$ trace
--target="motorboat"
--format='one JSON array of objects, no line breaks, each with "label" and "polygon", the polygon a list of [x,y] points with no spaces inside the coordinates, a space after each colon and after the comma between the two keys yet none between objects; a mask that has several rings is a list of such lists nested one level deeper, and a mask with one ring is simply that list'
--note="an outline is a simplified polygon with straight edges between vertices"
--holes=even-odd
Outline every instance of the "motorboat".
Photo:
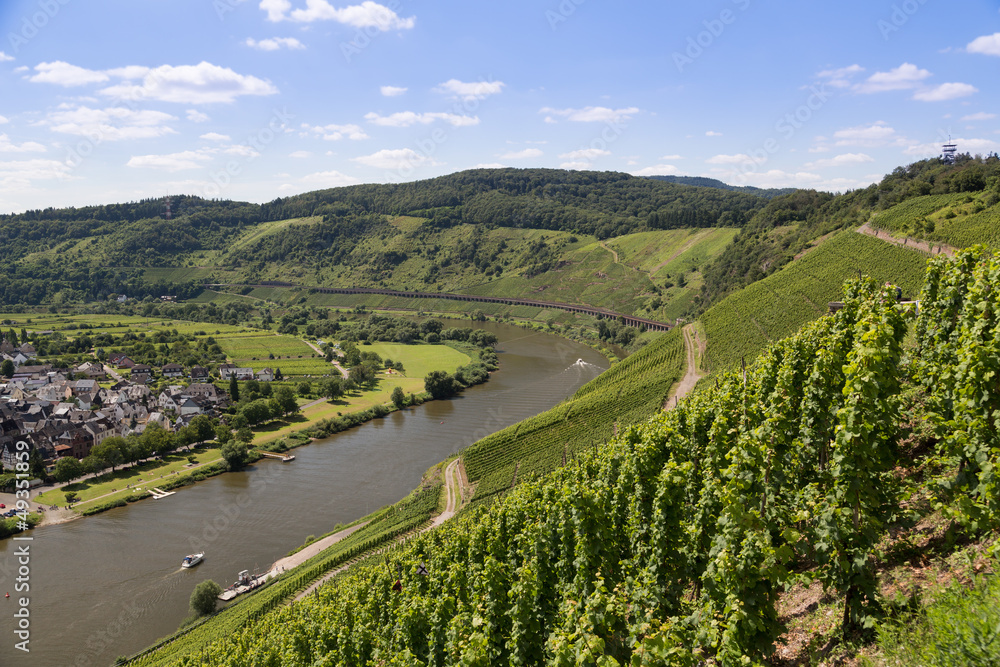
[{"label": "motorboat", "polygon": [[182,562],[182,567],[186,568],[190,568],[195,566],[202,562],[205,554],[203,553],[192,554],[185,557]]}]

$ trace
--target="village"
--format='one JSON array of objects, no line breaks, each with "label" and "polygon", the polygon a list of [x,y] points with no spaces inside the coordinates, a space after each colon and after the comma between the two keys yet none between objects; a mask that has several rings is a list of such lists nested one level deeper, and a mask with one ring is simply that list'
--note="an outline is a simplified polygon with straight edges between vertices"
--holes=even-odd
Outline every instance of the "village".
[{"label": "village", "polygon": [[[0,365],[10,361],[14,373],[8,378],[0,378],[0,461],[6,470],[14,469],[17,442],[28,442],[32,457],[49,466],[67,455],[83,461],[95,447],[111,436],[141,435],[154,424],[168,432],[176,432],[188,425],[200,414],[217,419],[230,404],[228,393],[212,384],[209,370],[201,365],[186,369],[177,363],[169,363],[157,369],[134,361],[124,354],[111,354],[105,362],[87,362],[70,369],[55,369],[51,364],[33,365],[36,350],[28,341],[15,348],[5,337],[0,343]],[[276,377],[273,369],[265,368],[255,373],[253,369],[225,363],[218,369],[219,379],[272,381]],[[150,389],[151,382],[158,381],[177,382],[159,390]]]}]

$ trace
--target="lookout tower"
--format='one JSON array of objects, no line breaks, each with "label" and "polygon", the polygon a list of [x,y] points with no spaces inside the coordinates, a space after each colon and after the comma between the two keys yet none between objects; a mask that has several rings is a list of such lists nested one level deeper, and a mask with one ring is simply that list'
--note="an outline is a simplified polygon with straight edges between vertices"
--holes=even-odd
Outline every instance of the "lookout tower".
[{"label": "lookout tower", "polygon": [[945,164],[954,165],[956,160],[957,145],[951,142],[950,136],[949,138],[949,143],[944,144],[942,150],[941,161]]},{"label": "lookout tower", "polygon": [[172,216],[172,208],[171,210],[172,202],[170,196],[168,195],[165,201],[165,219],[170,220]]}]

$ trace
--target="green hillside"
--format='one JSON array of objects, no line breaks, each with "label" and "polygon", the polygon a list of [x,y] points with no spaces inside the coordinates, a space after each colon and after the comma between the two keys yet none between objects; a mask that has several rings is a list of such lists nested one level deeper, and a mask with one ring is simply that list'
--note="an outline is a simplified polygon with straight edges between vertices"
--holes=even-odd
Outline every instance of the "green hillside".
[{"label": "green hillside", "polygon": [[[945,560],[957,544],[993,539],[1000,517],[994,468],[998,462],[994,414],[1000,407],[1000,390],[986,370],[1000,365],[999,304],[991,287],[1000,279],[1000,258],[977,252],[953,260],[935,259],[921,291],[922,311],[897,306],[894,287],[869,279],[847,281],[842,310],[769,347],[743,374],[729,373],[646,423],[626,429],[602,447],[579,449],[564,467],[526,482],[387,553],[385,557],[362,561],[302,601],[266,609],[249,624],[202,626],[211,644],[182,644],[202,665],[449,664],[735,665],[772,663],[787,631],[807,623],[817,645],[838,648],[841,659],[874,637],[871,628],[911,622],[906,603],[889,597],[902,571],[928,555]],[[615,395],[643,378],[640,354],[582,389],[568,405],[604,393]],[[140,665],[190,665],[169,647],[133,663]],[[787,598],[814,600],[803,613],[790,613]],[[954,650],[977,650],[976,637],[958,637]],[[391,570],[398,564],[404,572],[397,587]],[[919,426],[924,419],[941,436],[935,437]],[[870,646],[869,656],[897,648]]]}]

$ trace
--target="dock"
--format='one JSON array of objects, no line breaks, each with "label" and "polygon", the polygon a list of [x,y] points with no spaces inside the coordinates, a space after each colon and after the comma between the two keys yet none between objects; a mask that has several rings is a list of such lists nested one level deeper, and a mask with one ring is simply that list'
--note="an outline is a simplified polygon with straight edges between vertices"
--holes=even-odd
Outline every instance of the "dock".
[{"label": "dock", "polygon": [[163,490],[159,488],[150,488],[149,491],[152,495],[154,499],[160,499],[168,497],[177,493],[172,491],[168,492]]},{"label": "dock", "polygon": [[219,600],[227,602],[242,594],[253,590],[263,585],[271,578],[278,575],[272,570],[263,574],[250,575],[249,571],[245,570],[238,574],[237,581],[223,591],[218,597]]},{"label": "dock", "polygon": [[295,455],[286,455],[269,452],[261,450],[257,450],[258,453],[265,457],[280,460],[284,462],[289,462],[295,460]]}]

